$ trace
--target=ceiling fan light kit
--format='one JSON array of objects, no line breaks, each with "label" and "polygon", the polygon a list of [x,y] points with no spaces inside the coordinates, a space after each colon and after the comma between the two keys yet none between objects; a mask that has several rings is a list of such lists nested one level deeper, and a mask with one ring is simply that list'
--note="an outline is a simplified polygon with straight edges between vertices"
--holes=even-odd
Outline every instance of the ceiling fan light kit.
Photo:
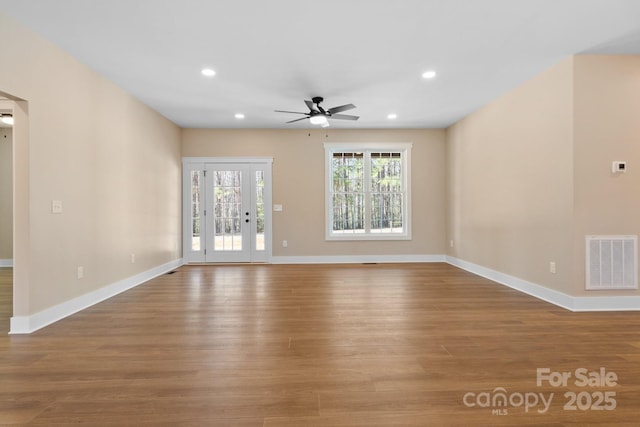
[{"label": "ceiling fan light kit", "polygon": [[326,110],[320,105],[323,101],[323,97],[313,97],[311,101],[307,100],[304,101],[309,109],[309,113],[280,110],[275,110],[275,112],[294,114],[301,114],[306,116],[286,122],[287,123],[297,122],[302,120],[309,119],[310,123],[316,125],[320,125],[323,127],[329,127],[329,119],[350,120],[354,121],[359,119],[359,116],[340,114],[341,112],[356,108],[356,106],[352,104],[347,104],[331,108]]},{"label": "ceiling fan light kit", "polygon": [[328,122],[327,117],[321,114],[317,114],[315,115],[310,116],[310,123],[316,125],[321,125],[326,123]]},{"label": "ceiling fan light kit", "polygon": [[8,125],[12,125],[14,124],[14,120],[12,115],[10,114],[0,114],[0,121]]}]

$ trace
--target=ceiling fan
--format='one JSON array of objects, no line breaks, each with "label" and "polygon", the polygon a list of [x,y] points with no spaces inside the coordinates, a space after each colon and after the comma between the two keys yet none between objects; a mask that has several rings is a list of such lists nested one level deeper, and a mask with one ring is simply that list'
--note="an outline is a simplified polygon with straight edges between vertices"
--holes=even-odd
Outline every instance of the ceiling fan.
[{"label": "ceiling fan", "polygon": [[302,114],[306,117],[295,119],[285,123],[291,123],[307,119],[313,124],[321,125],[325,127],[329,126],[329,118],[333,119],[348,120],[358,120],[359,116],[340,114],[336,114],[348,110],[356,108],[356,106],[352,104],[347,104],[331,108],[326,110],[320,105],[323,101],[323,97],[313,97],[311,101],[307,100],[304,101],[309,109],[309,113],[291,111],[275,110],[275,112],[298,114]]}]

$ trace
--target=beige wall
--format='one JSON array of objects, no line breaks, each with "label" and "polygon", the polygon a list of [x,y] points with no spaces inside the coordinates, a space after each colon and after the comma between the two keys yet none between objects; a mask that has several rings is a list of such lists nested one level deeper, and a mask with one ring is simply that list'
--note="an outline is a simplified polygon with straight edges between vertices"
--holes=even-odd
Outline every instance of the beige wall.
[{"label": "beige wall", "polygon": [[[639,173],[634,165],[640,165],[640,56],[575,56],[564,61],[467,117],[447,130],[448,179],[449,195],[448,231],[456,246],[449,251],[453,256],[575,296],[636,295],[638,291],[585,292],[585,236],[591,234],[640,234]],[[615,160],[627,160],[628,172],[622,175],[611,174],[611,163]],[[549,272],[549,261],[557,262],[557,275]]]},{"label": "beige wall", "polygon": [[[449,238],[454,244],[449,253],[454,257],[567,293],[572,293],[572,217],[573,213],[572,138],[572,80],[573,60],[569,58],[448,128],[447,137],[449,212]],[[551,261],[556,262],[557,274],[551,274],[548,267]]]},{"label": "beige wall", "polygon": [[0,260],[9,260],[13,258],[13,215],[12,164],[12,146],[13,134],[11,128],[0,128]]},{"label": "beige wall", "polygon": [[[182,154],[186,157],[216,157],[261,156],[273,157],[273,204],[283,204],[283,212],[273,212],[273,256],[380,255],[422,255],[443,254],[445,250],[445,214],[446,210],[445,179],[445,147],[444,130],[292,130],[224,130],[184,129]],[[412,142],[412,208],[413,224],[411,241],[357,242],[325,242],[324,142]],[[281,244],[282,240],[288,240],[288,248],[283,248]]]},{"label": "beige wall", "polygon": [[[0,14],[0,39],[11,40],[3,50],[3,65],[0,69],[0,91],[23,99],[14,130],[15,135],[17,211],[24,212],[16,229],[16,239],[20,244],[16,265],[16,316],[28,315],[179,258],[181,253],[180,242],[180,132],[179,128],[58,48]],[[62,200],[63,214],[51,214],[51,200]],[[77,266],[84,266],[84,279],[76,279]],[[136,253],[136,264],[130,262],[130,253]]]},{"label": "beige wall", "polygon": [[[588,56],[575,56],[574,86],[575,90],[575,151],[574,156],[575,204],[574,244],[577,249],[574,264],[574,274],[577,291],[581,294],[594,294],[584,290],[585,271],[584,254],[584,235],[599,234],[640,234],[640,56]],[[611,174],[611,161],[627,161],[628,171],[624,174]]]}]

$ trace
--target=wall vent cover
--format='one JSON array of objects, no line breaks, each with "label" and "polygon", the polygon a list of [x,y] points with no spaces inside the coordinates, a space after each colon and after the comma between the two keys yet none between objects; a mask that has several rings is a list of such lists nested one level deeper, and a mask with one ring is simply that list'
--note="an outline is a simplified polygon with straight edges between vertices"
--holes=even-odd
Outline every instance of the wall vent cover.
[{"label": "wall vent cover", "polygon": [[622,236],[586,236],[586,290],[605,290],[638,289],[637,274],[637,235],[624,235]]}]

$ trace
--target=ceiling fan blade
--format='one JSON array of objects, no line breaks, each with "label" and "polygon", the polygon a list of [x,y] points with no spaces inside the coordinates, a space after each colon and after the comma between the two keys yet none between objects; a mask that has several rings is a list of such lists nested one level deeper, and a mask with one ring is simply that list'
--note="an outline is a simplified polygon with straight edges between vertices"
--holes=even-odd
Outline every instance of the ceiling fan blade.
[{"label": "ceiling fan blade", "polygon": [[354,120],[354,121],[359,119],[359,116],[348,115],[340,114],[333,114],[329,117],[332,119],[349,120]]},{"label": "ceiling fan blade", "polygon": [[306,104],[310,111],[318,111],[318,110],[313,102],[308,100],[304,100],[305,104]]},{"label": "ceiling fan blade", "polygon": [[292,123],[303,120],[305,120],[309,117],[304,117],[302,118],[295,119],[287,122],[285,123],[289,124],[287,123]]},{"label": "ceiling fan blade", "polygon": [[273,110],[276,112],[285,113],[302,114],[306,115],[309,113],[299,112],[292,111],[278,110]]},{"label": "ceiling fan blade", "polygon": [[333,114],[352,109],[356,108],[356,106],[352,104],[346,104],[344,105],[331,108],[328,110],[326,111],[330,114]]}]

